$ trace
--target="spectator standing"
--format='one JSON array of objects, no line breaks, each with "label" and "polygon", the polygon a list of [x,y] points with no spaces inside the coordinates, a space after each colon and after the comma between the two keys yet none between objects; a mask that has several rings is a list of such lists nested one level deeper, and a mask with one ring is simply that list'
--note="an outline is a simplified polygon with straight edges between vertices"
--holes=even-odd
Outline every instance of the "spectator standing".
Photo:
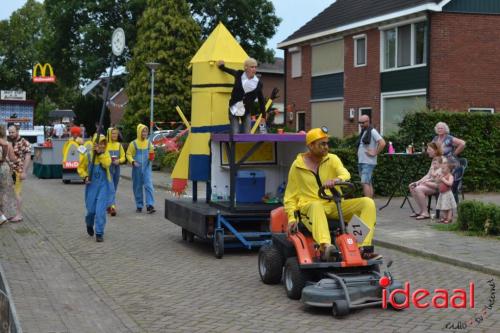
[{"label": "spectator standing", "polygon": [[464,150],[465,146],[465,141],[450,135],[449,133],[450,131],[449,127],[446,123],[442,122],[438,122],[435,126],[434,130],[437,135],[433,138],[432,142],[435,142],[441,145],[441,148],[443,152],[443,156],[454,159]]},{"label": "spectator standing", "polygon": [[13,216],[16,212],[16,204],[15,195],[13,189],[13,183],[12,172],[8,162],[16,158],[12,146],[6,139],[6,131],[4,126],[0,125],[0,225],[4,224],[9,219],[5,216]]},{"label": "spectator standing", "polygon": [[85,125],[84,127],[83,123],[79,125],[80,129],[81,136],[82,138],[86,138],[86,134],[87,136]]},{"label": "spectator standing", "polygon": [[448,224],[452,222],[453,216],[453,209],[456,209],[457,205],[454,196],[452,192],[452,188],[454,180],[452,173],[451,173],[454,167],[453,163],[449,161],[444,161],[441,165],[442,172],[442,176],[440,180],[439,187],[439,195],[438,200],[436,205],[436,209],[441,211],[443,218],[441,218],[440,223]]},{"label": "spectator standing", "polygon": [[372,127],[369,116],[367,115],[363,115],[358,119],[362,130],[357,142],[358,152],[358,169],[363,189],[364,196],[371,198],[373,198],[374,192],[372,182],[372,177],[373,171],[377,163],[377,155],[384,149],[386,142],[378,132],[377,130]]},{"label": "spectator standing", "polygon": [[16,196],[17,206],[17,211],[15,216],[9,221],[14,222],[19,222],[23,220],[22,211],[21,213],[22,198],[21,194],[22,190],[22,184],[26,177],[31,160],[31,147],[30,143],[19,135],[18,127],[14,126],[10,126],[8,130],[9,134],[9,140],[12,145],[15,158],[12,162],[13,178],[15,177],[15,182],[14,191]]}]

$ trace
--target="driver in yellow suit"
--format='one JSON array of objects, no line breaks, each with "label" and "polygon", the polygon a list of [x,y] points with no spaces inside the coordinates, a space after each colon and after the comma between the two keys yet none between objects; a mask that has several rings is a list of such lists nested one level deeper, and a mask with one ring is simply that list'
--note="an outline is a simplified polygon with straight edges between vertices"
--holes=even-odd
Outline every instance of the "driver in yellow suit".
[{"label": "driver in yellow suit", "polygon": [[[335,249],[332,243],[327,219],[338,219],[338,212],[334,202],[320,198],[318,193],[321,185],[331,189],[338,182],[350,180],[350,174],[337,155],[329,153],[327,129],[323,127],[312,129],[306,134],[306,144],[309,152],[298,154],[290,169],[284,199],[284,204],[288,217],[290,231],[297,230],[297,220],[294,212],[300,211],[301,221],[311,232],[316,243],[320,244],[320,249],[324,260],[330,259]],[[376,209],[373,199],[366,197],[342,200],[341,205],[345,220],[349,221],[355,214],[370,228],[370,231],[360,246],[363,259],[370,259],[382,257],[373,253],[372,241],[376,222]]]}]

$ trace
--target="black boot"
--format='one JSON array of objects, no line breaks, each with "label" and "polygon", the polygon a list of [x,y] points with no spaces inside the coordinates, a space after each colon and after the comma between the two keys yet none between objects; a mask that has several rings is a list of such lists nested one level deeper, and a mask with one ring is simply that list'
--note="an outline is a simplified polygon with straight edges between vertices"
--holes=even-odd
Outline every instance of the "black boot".
[{"label": "black boot", "polygon": [[99,234],[96,234],[96,242],[103,242],[103,235]]},{"label": "black boot", "polygon": [[92,226],[86,226],[87,234],[92,237],[94,234],[94,230]]},{"label": "black boot", "polygon": [[151,214],[157,211],[155,210],[154,206],[149,205],[148,207],[147,205],[147,213],[149,214]]}]

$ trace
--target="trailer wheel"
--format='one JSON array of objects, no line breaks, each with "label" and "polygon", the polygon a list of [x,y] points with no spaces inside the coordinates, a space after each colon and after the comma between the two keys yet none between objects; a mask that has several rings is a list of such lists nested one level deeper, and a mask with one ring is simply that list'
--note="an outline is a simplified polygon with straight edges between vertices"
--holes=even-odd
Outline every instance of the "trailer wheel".
[{"label": "trailer wheel", "polygon": [[222,232],[218,231],[220,232],[215,232],[214,239],[214,244],[213,242],[214,249],[215,258],[220,259],[223,257],[224,253],[224,238]]},{"label": "trailer wheel", "polygon": [[280,282],[282,277],[282,273],[284,261],[283,257],[281,253],[277,247],[271,244],[266,244],[261,247],[259,251],[258,262],[258,267],[260,276],[262,281],[266,284],[276,284]]},{"label": "trailer wheel", "polygon": [[349,312],[349,308],[348,304],[346,300],[338,300],[334,302],[332,308],[332,315],[336,318],[340,318],[346,316]]},{"label": "trailer wheel", "polygon": [[194,233],[191,232],[186,230],[187,236],[187,240],[189,243],[193,243],[194,241]]},{"label": "trailer wheel", "polygon": [[64,179],[62,180],[64,184],[70,184],[71,182],[72,181],[68,179]]},{"label": "trailer wheel", "polygon": [[182,240],[187,241],[188,235],[188,233],[186,229],[182,228],[181,235],[182,233]]},{"label": "trailer wheel", "polygon": [[287,295],[290,299],[300,299],[302,291],[306,284],[308,275],[303,271],[300,268],[296,257],[291,257],[286,260],[284,272],[284,282],[285,288]]}]

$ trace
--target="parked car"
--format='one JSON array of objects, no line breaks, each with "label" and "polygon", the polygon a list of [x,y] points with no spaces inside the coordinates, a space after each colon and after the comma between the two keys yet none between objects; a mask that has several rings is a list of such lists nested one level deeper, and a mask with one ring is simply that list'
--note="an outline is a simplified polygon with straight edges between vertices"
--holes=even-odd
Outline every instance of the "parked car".
[{"label": "parked car", "polygon": [[183,138],[188,134],[188,129],[184,129],[178,128],[179,129],[163,131],[159,131],[153,134],[152,142],[155,149],[162,149],[166,152],[177,151],[181,148],[183,143]]}]

